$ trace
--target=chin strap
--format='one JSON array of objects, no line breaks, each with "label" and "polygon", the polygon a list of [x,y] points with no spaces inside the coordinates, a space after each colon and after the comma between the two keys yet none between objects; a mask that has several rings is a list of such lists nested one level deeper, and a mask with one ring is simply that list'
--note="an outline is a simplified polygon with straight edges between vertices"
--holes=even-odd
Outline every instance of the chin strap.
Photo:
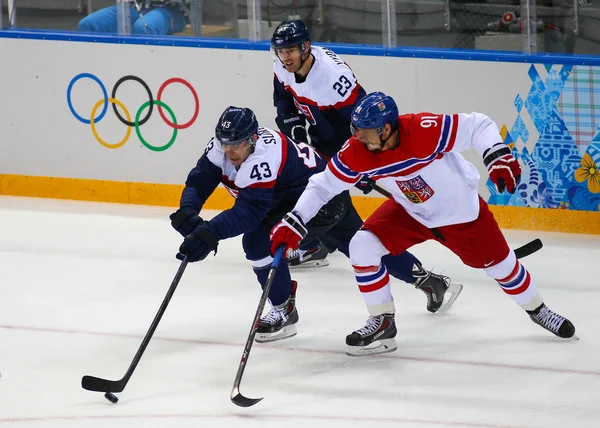
[{"label": "chin strap", "polygon": [[306,48],[305,47],[305,42],[303,42],[302,45],[301,52],[302,50],[301,57],[301,64],[299,68],[299,70],[301,69],[303,65],[309,58],[311,53],[310,49],[306,52],[308,52],[308,56],[307,54],[306,59],[302,59],[305,53]]}]

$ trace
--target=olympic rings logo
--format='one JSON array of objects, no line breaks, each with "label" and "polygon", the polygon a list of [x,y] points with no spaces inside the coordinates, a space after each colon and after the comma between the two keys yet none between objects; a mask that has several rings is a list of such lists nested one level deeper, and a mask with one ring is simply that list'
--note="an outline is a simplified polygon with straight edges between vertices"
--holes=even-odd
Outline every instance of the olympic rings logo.
[{"label": "olympic rings logo", "polygon": [[[156,99],[154,99],[151,90],[144,80],[134,75],[128,75],[121,78],[116,82],[109,97],[105,86],[98,77],[90,73],[81,73],[74,77],[68,85],[67,94],[68,107],[75,118],[85,124],[89,124],[96,140],[103,146],[110,149],[116,149],[122,147],[129,139],[133,127],[140,141],[144,146],[153,151],[165,151],[175,142],[178,130],[189,128],[197,119],[200,107],[198,95],[190,83],[183,79],[177,77],[166,80],[159,88]],[[191,91],[195,104],[193,116],[188,122],[179,125],[173,110],[161,100],[164,91],[171,83],[180,83],[184,85]],[[89,119],[80,116],[73,107],[71,95],[73,87],[76,82],[84,78],[91,79],[99,85],[104,96],[93,106]],[[140,128],[151,118],[156,104],[161,119],[173,130],[171,138],[167,143],[161,146],[154,146],[147,142],[142,135]],[[145,90],[149,99],[139,107],[133,121],[129,111],[123,103],[116,98],[117,91],[120,85],[130,80],[139,83]],[[96,126],[104,117],[108,109],[109,104],[113,105],[113,110],[119,121],[127,126],[125,137],[120,141],[112,144],[103,140],[98,134]],[[146,115],[141,119],[142,113],[148,108]],[[124,118],[117,108],[117,105],[124,113]],[[168,112],[170,119],[166,117],[164,110]],[[100,113],[96,116],[97,112],[102,107]]]}]

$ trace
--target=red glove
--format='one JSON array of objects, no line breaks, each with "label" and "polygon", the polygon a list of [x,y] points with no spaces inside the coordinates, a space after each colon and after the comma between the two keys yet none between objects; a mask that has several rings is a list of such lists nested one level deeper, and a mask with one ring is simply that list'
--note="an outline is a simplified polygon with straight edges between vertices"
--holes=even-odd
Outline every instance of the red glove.
[{"label": "red glove", "polygon": [[518,162],[511,153],[510,148],[503,143],[498,143],[484,152],[483,156],[485,165],[488,169],[490,179],[496,186],[499,192],[503,193],[505,189],[511,194],[515,194],[516,188],[520,181],[522,170]]},{"label": "red glove", "polygon": [[292,212],[288,212],[283,218],[271,231],[270,235],[271,243],[271,254],[274,255],[277,249],[281,246],[285,246],[284,251],[285,255],[289,249],[295,250],[298,249],[300,243],[307,233],[307,229],[302,220],[297,215]]}]

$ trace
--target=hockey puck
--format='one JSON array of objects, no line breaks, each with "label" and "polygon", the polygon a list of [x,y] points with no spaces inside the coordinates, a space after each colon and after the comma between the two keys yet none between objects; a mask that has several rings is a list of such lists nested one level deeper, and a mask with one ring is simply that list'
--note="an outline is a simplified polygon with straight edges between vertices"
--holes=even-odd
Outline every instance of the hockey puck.
[{"label": "hockey puck", "polygon": [[114,394],[110,392],[106,392],[104,396],[107,400],[114,404],[116,404],[117,403],[119,399]]}]

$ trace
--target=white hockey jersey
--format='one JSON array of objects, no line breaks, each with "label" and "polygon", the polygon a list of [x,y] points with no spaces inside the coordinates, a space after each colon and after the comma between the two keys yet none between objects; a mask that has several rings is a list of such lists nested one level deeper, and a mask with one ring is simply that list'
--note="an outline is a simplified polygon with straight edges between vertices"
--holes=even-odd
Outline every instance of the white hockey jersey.
[{"label": "white hockey jersey", "polygon": [[297,81],[294,73],[287,72],[280,60],[275,60],[273,65],[274,77],[274,103],[277,108],[277,114],[300,112],[304,115],[309,125],[309,133],[313,146],[328,156],[333,156],[350,136],[349,124],[351,111],[357,102],[366,95],[365,90],[361,87],[349,66],[342,59],[329,49],[312,45],[311,52],[314,57],[314,62],[304,81]]},{"label": "white hockey jersey", "polygon": [[[237,197],[241,189],[263,189],[274,188],[277,183],[276,194],[284,193],[293,190],[297,197],[298,190],[303,188],[311,175],[324,169],[325,161],[307,145],[290,142],[287,138],[278,132],[269,128],[259,127],[258,132],[259,137],[255,145],[254,152],[238,167],[233,166],[227,157],[219,141],[215,138],[211,139],[205,152],[208,159],[212,164],[221,170],[221,182],[232,196]],[[285,194],[280,195],[285,198]]]}]

